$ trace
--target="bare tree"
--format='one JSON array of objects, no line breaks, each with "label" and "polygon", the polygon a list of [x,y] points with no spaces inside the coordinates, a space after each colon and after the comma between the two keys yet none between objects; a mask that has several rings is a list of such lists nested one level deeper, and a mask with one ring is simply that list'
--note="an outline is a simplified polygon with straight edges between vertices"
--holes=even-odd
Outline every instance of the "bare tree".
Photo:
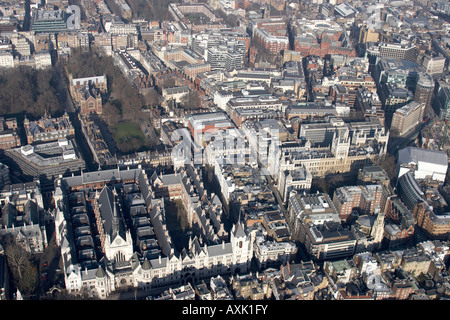
[{"label": "bare tree", "polygon": [[18,286],[20,290],[24,295],[25,296],[33,294],[38,286],[39,281],[38,280],[38,273],[37,266],[33,264],[28,260],[25,267],[25,271],[22,277],[19,282]]},{"label": "bare tree", "polygon": [[13,242],[9,242],[6,246],[5,251],[5,255],[6,255],[9,268],[14,272],[17,273],[18,278],[19,282],[23,276],[27,266],[29,262],[29,254],[19,245]]},{"label": "bare tree", "polygon": [[24,249],[20,244],[16,243],[15,239],[11,236],[3,241],[5,248],[5,253],[9,270],[11,270],[12,277],[12,281],[15,287],[17,287],[24,296],[28,296],[34,293],[39,284],[37,267],[31,260],[31,254]]},{"label": "bare tree", "polygon": [[161,104],[161,98],[157,91],[155,89],[151,89],[147,91],[144,96],[145,103],[150,106],[157,106]]},{"label": "bare tree", "polygon": [[200,108],[201,106],[201,100],[197,92],[193,91],[189,91],[189,94],[186,95],[182,97],[180,104],[182,105],[185,110],[195,110]]}]

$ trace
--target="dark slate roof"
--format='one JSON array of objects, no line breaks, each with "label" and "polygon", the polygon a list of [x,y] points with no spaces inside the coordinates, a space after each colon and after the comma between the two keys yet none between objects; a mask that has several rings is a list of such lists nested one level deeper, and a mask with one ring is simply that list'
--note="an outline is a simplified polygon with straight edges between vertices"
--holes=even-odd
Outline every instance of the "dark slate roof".
[{"label": "dark slate roof", "polygon": [[125,227],[123,222],[120,216],[120,208],[118,208],[118,204],[116,203],[115,196],[111,188],[105,185],[100,194],[98,200],[104,228],[105,232],[110,235],[112,242],[118,234],[122,239],[126,239],[125,232]]}]

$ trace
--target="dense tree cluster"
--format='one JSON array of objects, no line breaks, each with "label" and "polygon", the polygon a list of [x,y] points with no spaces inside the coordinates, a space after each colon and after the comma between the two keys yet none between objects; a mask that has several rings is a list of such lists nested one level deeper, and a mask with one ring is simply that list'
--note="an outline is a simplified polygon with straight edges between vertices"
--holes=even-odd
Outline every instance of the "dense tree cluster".
[{"label": "dense tree cluster", "polygon": [[[142,132],[138,133],[133,129],[140,127],[143,122],[147,122],[149,117],[144,113],[142,109],[145,105],[158,103],[154,93],[150,93],[148,97],[140,94],[138,89],[132,84],[114,63],[113,58],[108,56],[103,56],[94,51],[84,53],[79,51],[73,53],[70,58],[67,65],[67,72],[75,78],[94,76],[101,75],[105,75],[108,83],[108,93],[104,98],[103,111],[100,117],[107,125],[110,131],[114,136],[116,144],[120,151],[124,153],[128,153],[154,146],[158,141],[157,137],[148,142]],[[127,135],[127,129],[130,129]]]},{"label": "dense tree cluster", "polygon": [[5,254],[7,261],[8,269],[11,270],[11,278],[13,287],[19,289],[23,296],[27,297],[34,294],[39,284],[38,272],[36,263],[33,262],[32,255],[25,250],[21,245],[16,243],[12,237],[5,237],[2,242],[5,250]]},{"label": "dense tree cluster", "polygon": [[105,98],[102,117],[109,126],[114,126],[123,121],[130,121],[138,124],[142,120],[147,118],[143,113],[142,108],[145,104],[144,100],[140,95],[138,90],[123,74],[118,67],[114,65],[113,58],[108,56],[102,56],[95,52],[90,52],[86,53],[80,52],[75,52],[69,59],[67,67],[67,71],[75,78],[87,77],[92,76],[105,75],[108,83],[108,94]]},{"label": "dense tree cluster", "polygon": [[201,108],[201,99],[197,92],[195,91],[189,91],[189,94],[185,95],[181,100],[180,104],[184,110],[196,110]]},{"label": "dense tree cluster", "polygon": [[168,4],[172,2],[181,2],[174,0],[154,0],[150,1],[144,0],[127,0],[133,13],[133,17],[144,18],[149,21],[153,20],[164,21],[164,20],[168,12]]},{"label": "dense tree cluster", "polygon": [[0,73],[0,115],[24,113],[31,118],[37,118],[41,116],[46,112],[52,115],[64,113],[64,109],[60,104],[57,97],[57,92],[55,88],[55,70],[51,68],[43,70],[35,70],[28,68],[16,68],[4,70]]}]

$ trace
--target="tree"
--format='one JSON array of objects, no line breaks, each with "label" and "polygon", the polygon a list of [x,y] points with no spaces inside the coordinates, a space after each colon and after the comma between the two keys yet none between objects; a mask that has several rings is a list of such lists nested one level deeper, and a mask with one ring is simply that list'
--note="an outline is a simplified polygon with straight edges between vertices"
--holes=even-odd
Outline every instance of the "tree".
[{"label": "tree", "polygon": [[22,278],[20,279],[18,287],[21,292],[24,296],[28,296],[33,294],[38,286],[39,281],[38,274],[38,269],[36,265],[31,263],[29,259],[27,263],[26,262],[25,272]]},{"label": "tree", "polygon": [[[161,91],[163,89],[175,87],[176,83],[175,79],[172,75],[171,77],[165,78],[164,79],[161,84],[160,87],[161,87]],[[162,91],[161,92],[162,94]]]},{"label": "tree", "polygon": [[53,69],[37,70],[33,70],[22,68],[13,68],[15,69],[3,71],[0,75],[0,115],[11,114],[25,113],[30,116],[35,117],[41,117],[47,110],[50,114],[62,112],[64,108],[60,105],[56,95],[55,71]]},{"label": "tree", "polygon": [[13,274],[16,274],[19,281],[23,276],[25,272],[29,258],[29,254],[19,245],[14,242],[16,241],[10,241],[6,246],[5,250],[5,254],[7,258],[7,262],[9,267],[13,272]]},{"label": "tree", "polygon": [[121,116],[121,112],[117,105],[113,104],[108,101],[103,106],[102,118],[106,123],[109,126],[115,126],[119,123]]},{"label": "tree", "polygon": [[157,91],[154,89],[150,89],[145,93],[144,98],[145,104],[149,106],[159,106],[161,103],[161,98]]},{"label": "tree", "polygon": [[395,178],[397,174],[397,170],[396,157],[393,155],[387,153],[384,155],[380,156],[376,158],[374,162],[382,168],[387,174],[390,180],[396,179]]},{"label": "tree", "polygon": [[189,91],[189,93],[187,95],[183,96],[180,102],[180,103],[185,110],[195,110],[200,109],[201,104],[201,100],[197,92],[193,91]]},{"label": "tree", "polygon": [[20,291],[23,295],[28,296],[34,293],[38,285],[38,273],[37,266],[31,262],[31,254],[26,251],[21,245],[15,242],[14,238],[9,237],[5,244],[5,253],[9,270],[11,270],[12,274],[12,279],[13,283]]}]

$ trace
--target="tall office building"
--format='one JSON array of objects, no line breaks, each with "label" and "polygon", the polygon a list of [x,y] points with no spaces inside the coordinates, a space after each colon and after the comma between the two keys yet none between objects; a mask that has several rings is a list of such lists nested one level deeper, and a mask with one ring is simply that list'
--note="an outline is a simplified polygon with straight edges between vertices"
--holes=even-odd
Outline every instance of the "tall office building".
[{"label": "tall office building", "polygon": [[425,112],[427,113],[431,111],[431,103],[435,85],[432,76],[426,73],[421,72],[419,75],[414,96],[414,101],[425,104]]},{"label": "tall office building", "polygon": [[426,56],[423,61],[423,65],[426,69],[426,72],[430,74],[438,74],[443,73],[445,68],[446,58],[443,56],[432,57],[430,56]]},{"label": "tall office building", "polygon": [[229,46],[221,45],[217,47],[208,48],[207,55],[207,61],[211,66],[211,70],[216,70],[220,69],[225,70],[241,69],[244,66],[245,48],[235,46],[231,47]]},{"label": "tall office building", "polygon": [[402,135],[406,133],[415,127],[422,122],[425,110],[425,104],[416,101],[412,101],[404,106],[396,110],[393,115],[390,129],[392,134],[397,135]]},{"label": "tall office building", "polygon": [[450,87],[446,86],[440,86],[437,92],[435,101],[435,105],[434,105],[436,113],[438,114],[441,119],[446,120],[450,120]]},{"label": "tall office building", "polygon": [[412,45],[400,44],[384,43],[379,44],[379,52],[380,56],[384,58],[399,59],[410,60],[408,61],[416,62],[418,53],[416,46]]}]

